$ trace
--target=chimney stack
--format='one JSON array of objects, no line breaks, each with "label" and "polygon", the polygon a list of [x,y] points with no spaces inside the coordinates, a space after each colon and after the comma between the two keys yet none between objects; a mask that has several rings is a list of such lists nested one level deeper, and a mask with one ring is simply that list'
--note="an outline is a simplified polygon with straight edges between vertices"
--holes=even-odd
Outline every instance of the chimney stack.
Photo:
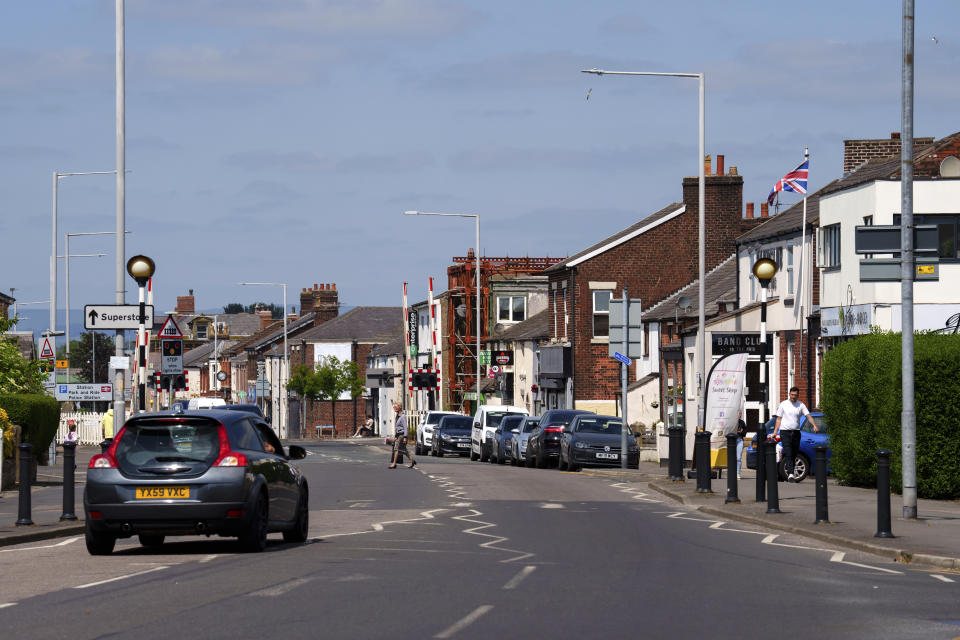
[{"label": "chimney stack", "polygon": [[263,330],[273,322],[272,316],[272,312],[268,309],[266,310],[258,310],[257,314],[259,318],[259,330]]},{"label": "chimney stack", "polygon": [[185,296],[177,296],[177,303],[174,311],[178,314],[186,315],[195,314],[195,302],[192,288],[189,291],[189,295]]},{"label": "chimney stack", "polygon": [[769,206],[767,202],[762,202],[761,205],[761,213],[760,217],[763,218],[767,218],[769,215]]},{"label": "chimney stack", "polygon": [[749,201],[746,205],[746,219],[754,219],[754,203]]},{"label": "chimney stack", "polygon": [[724,155],[718,154],[717,158],[716,167],[716,175],[724,175]]},{"label": "chimney stack", "polygon": [[707,177],[712,174],[712,158],[710,154],[707,154],[704,159],[704,173]]}]

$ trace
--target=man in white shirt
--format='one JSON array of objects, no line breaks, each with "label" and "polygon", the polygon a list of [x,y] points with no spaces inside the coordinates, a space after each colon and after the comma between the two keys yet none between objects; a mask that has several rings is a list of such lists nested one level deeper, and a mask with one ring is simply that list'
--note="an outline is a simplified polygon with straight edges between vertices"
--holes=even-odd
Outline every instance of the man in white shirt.
[{"label": "man in white shirt", "polygon": [[[775,438],[779,433],[783,449],[783,457],[788,481],[797,481],[794,472],[794,461],[799,448],[801,433],[800,427],[804,416],[810,417],[810,413],[805,404],[799,401],[799,389],[795,387],[790,387],[788,398],[779,405],[773,434]],[[818,429],[815,422],[811,421],[815,433]]]}]

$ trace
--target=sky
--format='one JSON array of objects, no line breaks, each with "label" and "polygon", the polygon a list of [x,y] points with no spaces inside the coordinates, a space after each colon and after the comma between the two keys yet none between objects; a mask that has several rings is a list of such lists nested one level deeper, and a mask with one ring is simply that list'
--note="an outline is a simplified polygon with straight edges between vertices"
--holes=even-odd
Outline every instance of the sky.
[{"label": "sky", "polygon": [[[884,138],[901,129],[901,2],[868,0],[818,1],[773,11],[768,1],[639,3],[605,0],[126,0],[126,253],[153,257],[156,314],[172,310],[178,297],[193,289],[198,309],[214,311],[231,302],[282,302],[281,287],[241,287],[239,281],[287,282],[289,306],[298,305],[300,288],[336,282],[342,305],[399,305],[405,281],[412,301],[426,299],[429,276],[438,292],[445,288],[447,265],[475,245],[473,219],[403,216],[404,210],[480,214],[480,252],[490,256],[568,256],[681,198],[681,179],[698,173],[698,96],[696,79],[586,75],[586,68],[706,74],[706,154],[723,156],[744,178],[744,202],[762,202],[776,180],[802,162],[804,146],[810,148],[810,188],[814,190],[842,174],[843,139]],[[47,0],[5,3],[0,32],[0,290],[23,303],[49,300],[52,173],[115,169],[115,3],[111,0]],[[931,0],[916,3],[915,136],[941,137],[960,130],[957,113],[960,2]],[[65,233],[112,231],[116,228],[116,178],[102,175],[62,178],[58,184],[60,253]],[[72,237],[71,254],[107,253],[106,257],[71,259],[71,307],[115,303],[115,257],[113,236]],[[36,329],[47,327],[47,305],[19,307],[40,316]],[[63,324],[64,266],[60,260],[58,324]],[[128,277],[127,303],[137,302],[136,284]]]}]

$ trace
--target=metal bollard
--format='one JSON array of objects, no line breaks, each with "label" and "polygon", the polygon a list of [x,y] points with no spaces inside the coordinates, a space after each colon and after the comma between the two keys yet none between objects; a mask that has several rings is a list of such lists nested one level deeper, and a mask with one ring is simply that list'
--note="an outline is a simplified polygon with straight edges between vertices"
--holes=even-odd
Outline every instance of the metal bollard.
[{"label": "metal bollard", "polygon": [[673,426],[668,428],[669,438],[668,442],[669,444],[669,479],[673,481],[684,481],[683,472],[684,461],[683,444],[683,427],[677,426]]},{"label": "metal bollard", "polygon": [[758,428],[756,447],[756,489],[755,502],[764,502],[766,498],[765,484],[766,480],[765,465],[765,440],[761,435]]},{"label": "metal bollard", "polygon": [[767,487],[767,498],[768,507],[766,513],[781,513],[779,508],[778,487],[778,472],[776,458],[776,442],[771,438],[766,441],[765,446],[765,460]]},{"label": "metal bollard", "polygon": [[712,493],[711,486],[711,471],[709,457],[709,452],[711,432],[703,431],[695,433],[695,449],[696,465],[697,493]]},{"label": "metal bollard", "polygon": [[34,525],[31,516],[31,485],[30,481],[32,466],[32,445],[29,443],[21,443],[18,448],[19,452],[20,475],[19,484],[19,502],[18,519],[15,524],[17,526]]},{"label": "metal bollard", "polygon": [[76,442],[63,442],[63,510],[59,521],[72,521],[78,519],[75,513],[75,492],[74,485]]},{"label": "metal bollard", "polygon": [[878,508],[877,512],[878,526],[874,537],[883,538],[895,538],[891,526],[890,485],[890,450],[881,449],[877,451],[877,502]]},{"label": "metal bollard", "polygon": [[816,519],[814,524],[830,524],[828,516],[827,483],[826,480],[827,471],[826,469],[827,465],[826,458],[827,446],[822,444],[814,446],[815,454],[815,472],[816,494]]},{"label": "metal bollard", "polygon": [[727,492],[725,503],[741,503],[738,494],[737,465],[738,460],[736,456],[737,442],[737,433],[731,433],[726,435],[727,457],[727,469],[728,473]]},{"label": "metal bollard", "polygon": [[109,448],[112,444],[113,440],[112,438],[108,438],[101,441],[100,445],[102,454],[105,454]]}]

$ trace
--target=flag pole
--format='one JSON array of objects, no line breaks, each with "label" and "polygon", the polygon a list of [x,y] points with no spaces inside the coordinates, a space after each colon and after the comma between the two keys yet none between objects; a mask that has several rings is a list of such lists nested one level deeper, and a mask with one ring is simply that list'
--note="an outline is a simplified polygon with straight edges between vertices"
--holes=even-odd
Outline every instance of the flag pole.
[{"label": "flag pole", "polygon": [[[799,308],[800,312],[798,322],[800,334],[799,349],[800,356],[799,360],[799,364],[801,375],[803,371],[803,357],[804,349],[803,345],[804,331],[805,308],[804,304],[806,300],[805,295],[808,280],[806,272],[806,240],[807,200],[809,189],[809,149],[805,145],[804,157],[807,164],[808,172],[808,186],[804,194],[803,201],[803,205],[801,235],[801,247],[799,271],[801,278],[801,288],[799,292],[800,303]],[[810,394],[810,381],[807,379],[807,388],[808,402],[811,401]],[[812,268],[810,278],[812,281]]]}]

